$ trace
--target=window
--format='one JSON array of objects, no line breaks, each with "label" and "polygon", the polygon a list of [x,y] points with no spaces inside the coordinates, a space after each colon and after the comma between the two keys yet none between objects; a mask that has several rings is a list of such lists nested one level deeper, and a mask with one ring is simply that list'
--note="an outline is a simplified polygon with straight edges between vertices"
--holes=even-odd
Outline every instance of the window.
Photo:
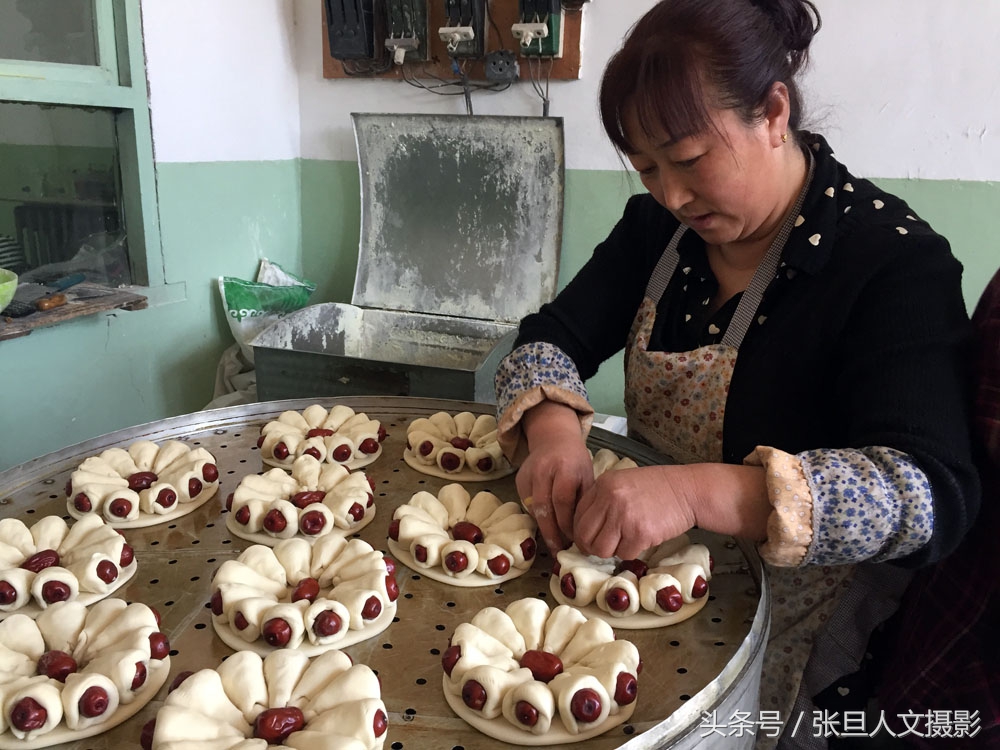
[{"label": "window", "polygon": [[156,212],[154,172],[143,55],[139,0],[0,0],[0,265],[44,281],[66,273],[85,272],[88,281],[114,286],[125,284],[158,285],[164,283]]}]

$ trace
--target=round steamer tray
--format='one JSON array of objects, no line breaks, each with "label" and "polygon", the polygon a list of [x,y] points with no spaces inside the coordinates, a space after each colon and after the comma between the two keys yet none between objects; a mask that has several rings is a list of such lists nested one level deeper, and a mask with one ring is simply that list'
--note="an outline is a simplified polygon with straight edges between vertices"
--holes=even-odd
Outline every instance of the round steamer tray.
[{"label": "round steamer tray", "polygon": [[[119,569],[119,575],[106,593],[85,592],[80,594],[73,600],[82,604],[87,607],[110,596],[132,579],[138,569],[137,560],[134,561],[123,569]],[[19,609],[10,611],[0,611],[0,621],[14,614],[23,614],[33,619],[37,617],[43,610],[33,599]]]},{"label": "round steamer tray", "polygon": [[165,682],[170,673],[170,656],[158,662],[150,662],[151,667],[147,674],[147,680],[131,702],[120,706],[108,720],[83,730],[70,730],[63,723],[49,732],[30,740],[20,740],[8,730],[0,735],[0,750],[32,750],[59,744],[69,743],[102,734],[122,724],[144,708],[158,692]]},{"label": "round steamer tray", "polygon": [[[235,521],[233,514],[229,513],[226,517],[226,528],[235,536],[247,541],[272,547],[284,539],[259,532],[247,532],[241,529]],[[344,537],[348,537],[357,534],[371,523],[376,514],[373,512],[366,515],[357,526],[349,530],[340,528],[335,526],[329,533]],[[325,535],[310,536],[298,533],[289,538],[300,538],[312,543]]]},{"label": "round steamer tray", "polygon": [[497,586],[507,581],[515,579],[525,574],[527,570],[517,569],[512,566],[508,573],[502,576],[494,578],[488,578],[476,572],[463,577],[450,576],[437,567],[431,568],[425,568],[418,565],[408,550],[404,550],[399,544],[391,539],[386,539],[390,551],[398,561],[403,563],[415,573],[449,585],[461,588],[470,588],[493,585]]},{"label": "round steamer tray", "polygon": [[448,480],[452,482],[487,482],[501,479],[514,473],[515,469],[508,464],[507,469],[489,474],[482,474],[464,468],[457,472],[446,472],[440,469],[436,464],[426,465],[416,459],[410,449],[404,447],[403,458],[407,465],[416,471],[426,475]]},{"label": "round steamer tray", "polygon": [[[215,491],[188,503],[178,503],[178,507],[174,510],[163,514],[150,514],[140,511],[139,516],[132,520],[117,522],[104,519],[105,523],[115,529],[136,529],[168,523],[192,513],[208,502],[211,498],[216,496],[219,485],[215,486]],[[87,514],[79,512],[68,499],[66,505],[66,510],[75,520],[82,520]]]},{"label": "round steamer tray", "polygon": [[549,580],[549,590],[558,603],[575,607],[588,617],[596,617],[603,620],[614,627],[626,630],[643,630],[667,627],[681,623],[698,614],[708,602],[711,595],[711,589],[701,598],[690,604],[686,603],[676,612],[664,615],[646,611],[639,611],[632,615],[618,617],[610,615],[595,604],[589,604],[581,607],[565,597],[559,587],[559,579],[553,576]]},{"label": "round steamer tray", "polygon": [[[363,629],[357,630],[349,630],[345,636],[337,641],[328,645],[311,644],[306,637],[296,650],[310,657],[332,650],[340,650],[374,637],[387,629],[395,617],[397,608],[397,602],[390,602],[382,611],[379,616]],[[250,650],[261,656],[266,656],[277,649],[260,639],[250,642],[243,639],[226,623],[219,623],[213,618],[212,623],[215,631],[225,644],[236,650]]]},{"label": "round steamer tray", "polygon": [[448,678],[442,674],[442,685],[445,698],[451,708],[460,717],[482,733],[494,738],[513,745],[536,746],[577,743],[605,734],[611,729],[624,723],[632,716],[636,706],[636,702],[621,708],[617,714],[608,716],[604,722],[583,732],[573,733],[567,730],[560,716],[554,715],[548,732],[540,735],[516,728],[502,716],[490,720],[475,713],[466,707],[460,695],[454,695],[448,688]]},{"label": "round steamer tray", "polygon": [[[343,464],[339,464],[350,471],[354,471],[361,468],[368,466],[376,461],[383,453],[382,444],[379,449],[375,454],[369,454],[363,459],[355,459],[349,462]],[[292,467],[292,461],[277,462],[271,459],[267,459],[261,456],[261,463],[268,466],[285,470],[290,471]],[[324,466],[332,462],[326,461],[323,461]]]},{"label": "round steamer tray", "polygon": [[[118,430],[40,457],[0,473],[0,517],[16,517],[28,523],[47,514],[66,515],[66,498],[61,489],[81,461],[108,448],[126,446],[138,440],[180,439],[194,447],[204,447],[216,458],[221,486],[215,501],[171,522],[124,532],[141,568],[116,596],[154,606],[162,616],[161,630],[170,638],[172,673],[213,668],[234,652],[211,627],[211,572],[250,545],[227,530],[223,499],[247,474],[261,471],[257,440],[261,426],[287,410],[302,410],[316,402],[328,407],[341,403],[381,421],[387,430],[383,457],[367,469],[379,509],[376,519],[357,535],[378,550],[387,551],[388,526],[394,511],[421,489],[435,494],[452,481],[417,473],[403,459],[407,426],[417,417],[428,417],[439,411],[493,413],[495,405],[452,400],[381,396],[319,399],[313,397],[256,403],[194,413]],[[698,616],[665,630],[626,631],[644,659],[640,698],[630,719],[600,735],[573,745],[581,750],[703,749],[702,711],[715,712],[719,718],[757,710],[756,695],[770,612],[770,591],[754,544],[695,529],[690,539],[709,546],[716,563],[708,602]],[[547,585],[553,560],[539,543],[538,561],[522,576],[495,586],[462,588],[436,581],[399,563],[396,576],[400,592],[394,622],[382,632],[343,650],[357,662],[364,663],[382,675],[382,696],[390,721],[391,743],[399,742],[408,750],[440,750],[442,742],[482,750],[509,750],[511,746],[484,734],[457,716],[443,696],[441,659],[450,633],[473,613],[491,605],[503,609],[519,597],[539,597],[556,605]],[[154,702],[96,740],[67,741],[59,750],[91,750],[136,746],[141,729],[167,692],[162,688]],[[587,439],[590,449],[607,448],[640,464],[670,463],[648,447],[596,427]],[[513,476],[479,485],[503,499],[518,498]],[[753,737],[727,737],[726,748],[752,748]]]}]

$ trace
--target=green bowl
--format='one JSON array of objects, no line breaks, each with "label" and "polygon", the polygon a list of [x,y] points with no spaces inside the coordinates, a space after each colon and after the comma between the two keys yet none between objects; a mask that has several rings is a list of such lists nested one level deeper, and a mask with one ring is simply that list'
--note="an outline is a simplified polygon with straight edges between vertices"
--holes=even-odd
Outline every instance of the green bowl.
[{"label": "green bowl", "polygon": [[0,310],[3,310],[11,301],[15,293],[18,282],[18,276],[14,272],[0,268]]}]

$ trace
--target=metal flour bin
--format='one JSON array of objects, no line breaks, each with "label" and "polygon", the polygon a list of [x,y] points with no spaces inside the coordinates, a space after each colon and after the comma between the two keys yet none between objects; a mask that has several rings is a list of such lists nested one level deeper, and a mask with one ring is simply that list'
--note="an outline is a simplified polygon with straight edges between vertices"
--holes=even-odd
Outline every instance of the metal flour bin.
[{"label": "metal flour bin", "polygon": [[353,114],[361,181],[361,236],[352,302],[313,305],[286,317],[253,339],[259,400],[322,396],[387,395],[493,401],[493,378],[497,364],[511,349],[518,321],[554,296],[557,284],[563,202],[564,160],[562,119],[556,118],[483,116]]}]

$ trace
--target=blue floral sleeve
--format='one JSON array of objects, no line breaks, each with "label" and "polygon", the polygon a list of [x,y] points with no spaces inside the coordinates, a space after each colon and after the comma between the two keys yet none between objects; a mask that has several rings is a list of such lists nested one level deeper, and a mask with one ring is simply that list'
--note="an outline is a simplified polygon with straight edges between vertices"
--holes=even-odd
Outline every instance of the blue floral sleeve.
[{"label": "blue floral sleeve", "polygon": [[593,409],[588,402],[586,388],[572,359],[558,347],[544,342],[534,342],[520,346],[501,361],[494,381],[498,404],[498,440],[506,455],[517,463],[523,454],[520,425],[521,418],[527,410],[547,399],[562,403],[576,410],[580,416],[582,432],[586,435],[592,423]]}]

